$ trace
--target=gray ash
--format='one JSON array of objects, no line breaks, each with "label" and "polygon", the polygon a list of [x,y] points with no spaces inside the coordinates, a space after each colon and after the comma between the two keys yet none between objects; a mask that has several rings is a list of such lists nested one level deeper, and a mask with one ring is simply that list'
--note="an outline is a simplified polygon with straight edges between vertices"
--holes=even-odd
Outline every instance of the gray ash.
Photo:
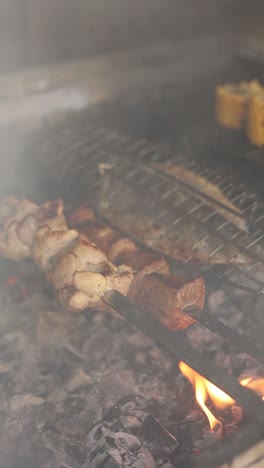
[{"label": "gray ash", "polygon": [[[48,294],[43,281],[33,281],[34,269],[28,266],[23,278],[23,288],[28,287],[28,296],[17,300],[6,286],[6,277],[18,276],[18,267],[4,263],[5,274],[1,276],[0,351],[0,440],[1,468],[34,467],[98,468],[102,466],[145,468],[172,466],[189,454],[197,453],[214,443],[214,438],[210,435],[207,420],[195,401],[192,387],[179,372],[176,358],[155,345],[152,340],[124,321],[114,319],[110,315],[88,312],[77,316],[60,309],[53,296]],[[186,332],[194,347],[207,353],[217,363],[237,376],[243,371],[256,367],[256,362],[245,354],[237,352],[223,340],[199,325],[195,325]],[[248,332],[250,298],[242,298],[236,293],[221,290],[212,292],[208,300],[209,312],[234,324],[239,330]],[[239,409],[229,409],[219,413],[211,406],[213,412],[223,423],[225,436],[233,433],[246,419],[240,422],[238,417]],[[255,302],[250,316],[260,323],[262,314],[259,303]],[[255,325],[251,323],[251,331],[258,336]]]}]

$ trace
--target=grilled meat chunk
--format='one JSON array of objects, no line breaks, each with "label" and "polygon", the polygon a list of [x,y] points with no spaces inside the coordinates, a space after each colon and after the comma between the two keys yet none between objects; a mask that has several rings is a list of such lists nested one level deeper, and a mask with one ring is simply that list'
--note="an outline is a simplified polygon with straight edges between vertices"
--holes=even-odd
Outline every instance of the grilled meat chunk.
[{"label": "grilled meat chunk", "polygon": [[[49,275],[49,279],[53,285],[56,291],[64,290],[69,287],[71,291],[75,293],[75,299],[77,291],[85,293],[89,300],[89,304],[85,306],[93,307],[97,309],[105,309],[106,307],[100,298],[104,293],[113,288],[117,289],[120,293],[127,294],[130,285],[133,278],[133,274],[131,269],[127,267],[114,267],[108,260],[105,254],[83,234],[80,234],[76,243],[72,249],[58,259],[53,272]],[[71,296],[71,303],[74,301]],[[82,297],[79,294],[78,298]]]},{"label": "grilled meat chunk", "polygon": [[182,311],[187,305],[195,305],[198,309],[202,310],[204,306],[205,294],[205,285],[203,279],[200,277],[192,281],[184,280],[176,276],[154,273],[144,276],[137,286],[139,287],[133,289],[130,294],[131,299],[142,306],[150,313],[160,320],[161,323],[166,327],[174,330],[179,329],[184,329],[195,323],[195,320],[187,314]]},{"label": "grilled meat chunk", "polygon": [[58,258],[54,270],[51,275],[53,284],[56,290],[63,288],[72,284],[74,272],[89,271],[97,273],[103,271],[107,262],[107,257],[95,244],[91,243],[85,235],[80,234],[74,247],[65,254]]}]

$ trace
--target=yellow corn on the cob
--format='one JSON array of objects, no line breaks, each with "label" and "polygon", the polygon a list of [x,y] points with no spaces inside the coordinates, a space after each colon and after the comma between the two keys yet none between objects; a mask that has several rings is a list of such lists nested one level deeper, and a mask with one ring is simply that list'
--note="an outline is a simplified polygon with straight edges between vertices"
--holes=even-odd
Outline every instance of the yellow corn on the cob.
[{"label": "yellow corn on the cob", "polygon": [[228,128],[232,128],[237,129],[242,128],[246,125],[249,102],[251,96],[263,91],[263,89],[257,81],[254,80],[249,82],[242,82],[238,84],[227,84],[216,87],[216,115],[218,123]]},{"label": "yellow corn on the cob", "polygon": [[260,94],[261,93],[253,95],[252,96],[249,103],[248,117],[247,122],[247,135],[250,142],[255,145],[258,146],[264,145],[264,93]]}]

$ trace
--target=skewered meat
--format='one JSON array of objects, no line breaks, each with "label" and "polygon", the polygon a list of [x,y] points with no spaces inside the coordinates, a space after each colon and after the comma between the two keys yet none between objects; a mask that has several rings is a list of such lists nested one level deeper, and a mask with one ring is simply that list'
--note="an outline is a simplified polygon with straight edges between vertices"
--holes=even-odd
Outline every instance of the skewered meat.
[{"label": "skewered meat", "polygon": [[[79,209],[71,213],[68,218],[70,226],[76,226],[76,220],[78,219],[77,229],[85,234],[103,250],[107,255],[110,261],[117,265],[125,264],[130,266],[135,271],[140,271],[146,268],[148,272],[158,271],[164,273],[164,274],[169,273],[169,268],[167,263],[162,256],[148,252],[140,250],[136,244],[130,239],[122,236],[119,232],[108,225],[95,219],[91,220],[90,217],[86,218],[84,207],[82,205]],[[155,266],[151,267],[149,266],[155,263]],[[82,216],[79,214],[82,212]]]},{"label": "skewered meat", "polygon": [[[63,302],[67,307],[67,301],[70,301],[71,308],[77,310],[81,310],[88,306],[100,309],[106,308],[99,298],[107,291],[113,288],[126,295],[128,291],[133,277],[132,270],[124,266],[117,268],[112,265],[108,260],[106,255],[84,235],[80,234],[76,243],[72,249],[58,259],[53,272],[49,275],[49,279],[60,296]],[[65,294],[60,295],[60,291],[64,291],[65,286],[67,290],[72,287],[74,288],[73,294],[66,296],[66,303],[64,300]]]},{"label": "skewered meat", "polygon": [[[141,304],[161,319],[164,324],[173,328],[184,328],[193,323],[193,319],[184,314],[180,317],[183,307],[191,303],[202,309],[204,302],[204,281],[200,278],[186,284],[169,275],[169,269],[165,259],[147,252],[141,253],[138,247],[129,239],[122,239],[118,233],[109,227],[97,222],[92,211],[88,209],[82,208],[71,216],[71,220],[80,223],[85,218],[90,221],[82,233],[74,229],[68,229],[66,220],[63,213],[63,204],[61,200],[47,203],[39,207],[26,200],[20,202],[10,198],[0,206],[1,225],[0,238],[0,254],[19,260],[27,256],[32,257],[47,274],[47,278],[53,285],[60,302],[66,307],[77,312],[89,307],[99,310],[107,308],[101,298],[108,290],[115,289]],[[94,238],[98,238],[98,245],[92,242]],[[153,291],[153,298],[147,292]],[[159,291],[157,295],[154,289]]]},{"label": "skewered meat", "polygon": [[192,281],[185,276],[175,276],[169,274],[169,267],[165,259],[157,254],[142,251],[131,239],[123,238],[121,234],[110,227],[110,226],[96,220],[95,217],[91,217],[90,210],[86,208],[82,206],[70,214],[68,218],[70,226],[78,222],[78,229],[94,241],[97,240],[100,247],[105,251],[112,262],[118,265],[123,263],[132,268],[135,274],[128,294],[131,300],[141,305],[149,312],[158,318],[162,324],[172,329],[186,328],[195,322],[192,318],[183,312],[183,308],[190,304],[196,305],[198,309],[202,310],[204,305],[205,291],[204,280],[200,277]]}]

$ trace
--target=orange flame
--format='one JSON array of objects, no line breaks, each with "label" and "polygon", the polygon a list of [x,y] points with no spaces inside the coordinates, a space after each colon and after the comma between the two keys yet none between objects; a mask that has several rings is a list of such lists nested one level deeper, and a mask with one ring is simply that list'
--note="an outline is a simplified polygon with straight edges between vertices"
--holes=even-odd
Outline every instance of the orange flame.
[{"label": "orange flame", "polygon": [[263,402],[264,400],[264,378],[254,379],[253,377],[249,377],[242,380],[240,380],[240,384],[249,388],[256,392],[260,397],[261,395]]},{"label": "orange flame", "polygon": [[[195,391],[195,396],[198,403],[205,413],[209,421],[211,430],[214,430],[220,423],[205,404],[206,401],[209,397],[217,408],[222,410],[230,406],[235,404],[235,401],[228,395],[216,386],[207,380],[186,364],[180,360],[179,365],[179,369],[183,374],[192,384]],[[264,378],[255,379],[252,377],[241,379],[240,384],[251,389],[261,396],[264,401]]]},{"label": "orange flame", "polygon": [[[215,418],[215,417],[206,405],[205,403],[209,395],[208,384],[214,387],[218,391],[223,392],[205,379],[199,374],[191,368],[188,365],[181,361],[179,364],[179,367],[184,376],[189,379],[192,384],[195,391],[195,396],[198,403],[207,416],[210,426],[211,430],[213,430],[220,424],[221,424],[219,420]],[[212,391],[212,388],[209,390]]]}]

